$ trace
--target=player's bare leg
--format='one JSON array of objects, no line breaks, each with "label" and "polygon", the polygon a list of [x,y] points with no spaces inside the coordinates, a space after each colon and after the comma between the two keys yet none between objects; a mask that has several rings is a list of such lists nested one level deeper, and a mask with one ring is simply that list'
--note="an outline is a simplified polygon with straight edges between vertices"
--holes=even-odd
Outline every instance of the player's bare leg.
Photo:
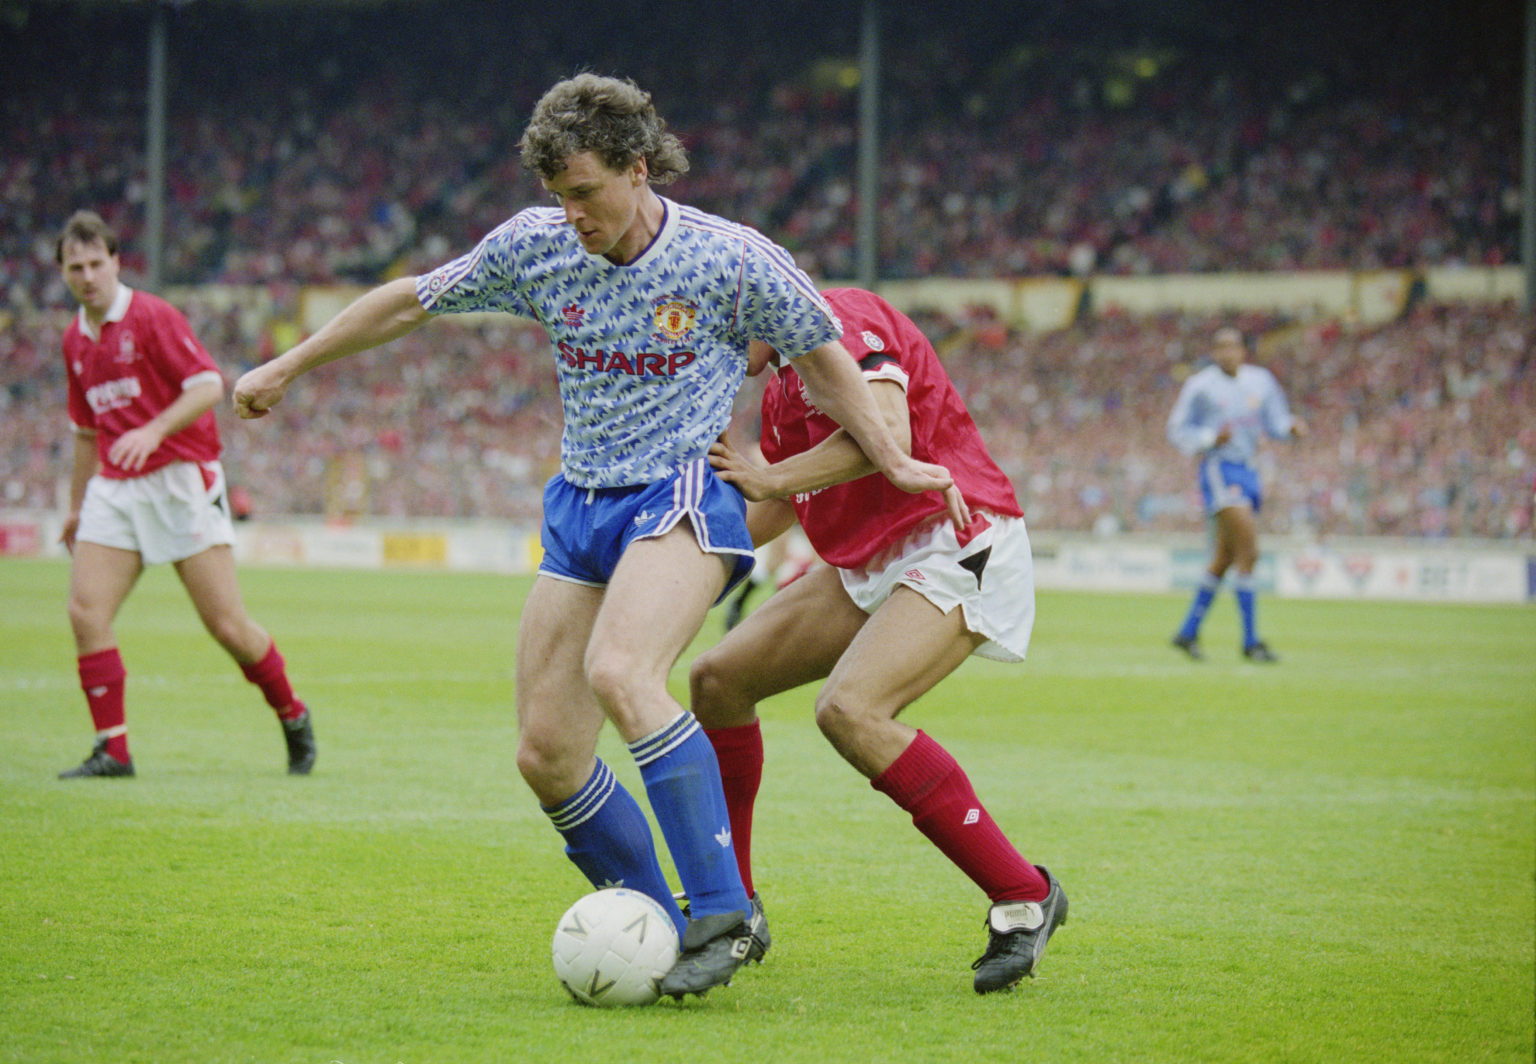
[{"label": "player's bare leg", "polygon": [[257,663],[267,653],[272,641],[268,633],[253,621],[246,612],[239,589],[232,549],[227,546],[216,546],[175,563],[174,567],[207,631],[238,663],[245,665]]},{"label": "player's bare leg", "polygon": [[[1246,535],[1251,543],[1252,513],[1246,506],[1229,506],[1217,512],[1212,519],[1211,527],[1213,544],[1211,561],[1196,591],[1183,624],[1171,641],[1173,646],[1183,651],[1193,660],[1203,660],[1204,654],[1198,640],[1199,629],[1227,571],[1243,553]],[[1250,519],[1245,532],[1244,514]]]},{"label": "player's bare leg", "polygon": [[[754,807],[762,776],[763,746],[756,705],[764,698],[825,678],[869,617],[847,597],[835,568],[823,567],[809,573],[777,592],[726,636],[724,640],[695,659],[690,672],[690,707],[706,729],[718,758],[738,866],[745,889],[759,906],[751,869],[751,842]],[[769,948],[766,935],[753,946],[759,958]]]},{"label": "player's bare leg", "polygon": [[613,573],[586,650],[585,673],[594,693],[626,742],[633,742],[678,718],[685,710],[667,689],[667,678],[674,664],[702,627],[705,616],[725,585],[727,572],[721,556],[704,553],[686,520],[662,536],[638,540],[628,547]]},{"label": "player's bare leg", "polygon": [[248,615],[241,596],[232,548],[220,544],[174,563],[174,567],[206,630],[240,667],[247,680],[259,688],[280,722],[287,754],[289,775],[308,775],[316,762],[317,750],[311,715],[306,704],[295,696],[287,675],[286,664],[271,635]]},{"label": "player's bare leg", "polygon": [[901,711],[957,668],[984,639],[966,629],[959,607],[946,614],[908,587],[898,587],[850,643],[820,692],[816,705],[817,724],[841,755],[870,780],[884,772],[916,737],[916,730],[895,719]]},{"label": "player's bare leg", "polygon": [[566,843],[566,854],[594,887],[623,884],[646,894],[665,907],[680,931],[684,925],[659,864],[648,823],[641,808],[608,767],[596,757],[597,739],[606,717],[586,678],[584,659],[595,621],[603,602],[603,590],[542,575],[536,579],[521,614],[516,653],[515,696],[518,727],[517,765],[521,774]]},{"label": "player's bare leg", "polygon": [[1257,516],[1249,506],[1235,506],[1224,509],[1217,516],[1220,549],[1236,570],[1233,586],[1243,626],[1242,653],[1246,660],[1263,663],[1274,663],[1280,659],[1258,636],[1256,626],[1256,599],[1253,575],[1258,556]]},{"label": "player's bare leg", "polygon": [[730,825],[715,755],[696,719],[667,691],[666,680],[674,663],[701,628],[708,610],[721,593],[735,559],[706,553],[699,546],[690,523],[684,521],[665,534],[632,542],[615,568],[588,647],[584,669],[597,698],[629,744],[691,908],[677,965],[661,980],[662,993],[678,998],[726,983],[750,954],[753,929],[762,921],[741,884],[732,846]]},{"label": "player's bare leg", "polygon": [[817,701],[817,723],[841,754],[879,789],[912,816],[914,825],[989,897],[987,950],[974,964],[978,994],[1005,989],[1034,974],[1051,934],[1067,917],[1067,899],[1050,873],[1027,862],[991,818],[961,767],[937,741],[895,719],[903,709],[956,669],[985,639],[965,628],[962,610],[958,606],[946,614],[913,590],[899,586],[866,624],[839,661]]},{"label": "player's bare leg", "polygon": [[603,597],[603,590],[539,575],[525,602],[518,631],[515,673],[515,699],[518,728],[517,765],[526,783],[544,806],[553,806],[574,795],[593,773],[598,735],[605,717],[586,680],[583,664],[587,644]]},{"label": "player's bare leg", "polygon": [[73,551],[68,602],[68,612],[78,654],[86,655],[117,646],[112,623],[143,569],[141,556],[136,552],[77,540]]},{"label": "player's bare leg", "polygon": [[114,619],[142,571],[142,559],[137,552],[77,540],[74,544],[67,608],[76,647],[80,681],[97,734],[91,754],[79,765],[60,773],[60,778],[104,778],[133,776],[135,771],[128,749],[124,699],[126,675],[113,630]]},{"label": "player's bare leg", "polygon": [[778,591],[720,642],[696,658],[690,670],[690,707],[707,729],[747,726],[755,720],[758,701],[827,676],[869,617],[848,598],[836,569],[822,566]]}]

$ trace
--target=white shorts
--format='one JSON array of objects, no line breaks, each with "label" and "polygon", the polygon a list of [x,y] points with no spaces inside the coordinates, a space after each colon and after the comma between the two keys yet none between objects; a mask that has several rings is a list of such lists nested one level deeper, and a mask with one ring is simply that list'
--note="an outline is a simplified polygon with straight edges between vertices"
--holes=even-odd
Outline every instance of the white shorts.
[{"label": "white shorts", "polygon": [[973,652],[979,656],[1010,663],[1025,660],[1035,613],[1032,552],[1023,518],[988,516],[992,524],[961,548],[953,524],[945,517],[918,527],[906,540],[882,553],[861,569],[840,570],[843,586],[857,606],[871,614],[900,586],[910,587],[946,614],[958,605],[962,610],[967,629],[988,639]]},{"label": "white shorts", "polygon": [[176,462],[139,478],[110,479],[97,475],[89,481],[81,510],[76,540],[137,552],[145,565],[180,561],[218,545],[233,545],[234,535],[221,463]]}]

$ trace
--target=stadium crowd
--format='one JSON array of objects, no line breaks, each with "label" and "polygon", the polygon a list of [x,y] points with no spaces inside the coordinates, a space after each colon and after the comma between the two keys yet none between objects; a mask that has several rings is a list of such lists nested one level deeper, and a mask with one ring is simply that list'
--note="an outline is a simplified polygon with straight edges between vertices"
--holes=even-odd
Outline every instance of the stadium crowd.
[{"label": "stadium crowd", "polygon": [[[1536,323],[1512,304],[1422,304],[1400,321],[1370,329],[1327,320],[1303,325],[1262,314],[1237,321],[1257,342],[1256,360],[1274,369],[1313,431],[1305,440],[1268,451],[1266,530],[1294,534],[1512,537],[1532,534],[1529,484],[1536,469]],[[220,410],[229,477],[258,515],[280,514],[486,517],[532,522],[538,516],[543,482],[558,467],[560,418],[547,342],[536,324],[511,319],[467,324],[444,322],[315,375],[302,403],[284,405],[258,430]],[[962,317],[918,313],[1036,529],[1088,532],[1190,530],[1199,526],[1199,503],[1188,462],[1167,444],[1162,429],[1180,383],[1206,356],[1212,331],[1233,319],[1203,315],[1101,316],[1050,334],[1021,333],[980,310]],[[32,315],[33,327],[0,334],[0,500],[12,507],[53,508],[68,470],[68,437],[61,419],[63,374],[56,348],[67,311]],[[221,308],[195,295],[185,301],[191,322],[233,379],[273,343],[268,320],[237,306]],[[754,389],[742,395],[739,429],[751,425]]]},{"label": "stadium crowd", "polygon": [[[917,37],[888,34],[881,162],[882,278],[1428,266],[1513,262],[1519,223],[1518,96],[1503,70],[1404,72],[1383,64],[1349,74],[1347,58],[1320,47],[1305,60],[1268,64],[1214,51],[1126,52],[1108,42],[977,40],[959,19]],[[168,129],[166,283],[371,283],[390,272],[418,270],[467,245],[543,190],[517,167],[515,142],[536,95],[584,59],[556,34],[518,28],[523,59],[515,70],[452,23],[485,15],[425,4],[414,18],[325,8],[233,26],[186,14],[177,25]],[[687,64],[615,46],[605,65],[651,86],[693,155],[685,196],[693,205],[756,225],[794,251],[811,274],[844,279],[854,272],[856,93],[817,57],[837,44],[798,33],[761,50],[707,18],[696,25]],[[143,58],[131,47],[102,55],[42,39],[10,70],[0,134],[0,198],[10,223],[0,231],[0,275],[10,305],[52,306],[61,301],[48,238],[55,223],[84,203],[101,209],[132,249],[126,267],[144,266]],[[367,18],[390,18],[392,33],[370,31]],[[649,15],[617,5],[617,24]],[[395,40],[423,41],[404,62]]]},{"label": "stadium crowd", "polygon": [[[976,41],[958,21],[949,30],[888,36],[881,167],[882,277],[1120,274],[1498,264],[1514,260],[1519,226],[1517,98],[1501,69],[1409,71],[1316,47],[1283,63],[1206,51],[1144,51],[1132,66],[1112,43]],[[272,299],[264,313],[195,293],[179,302],[231,378],[282,343],[299,285],[375,281],[441,264],[543,191],[517,167],[515,143],[534,98],[577,62],[558,31],[520,32],[517,66],[442,21],[485,16],[477,5],[389,7],[387,15],[354,8],[293,9],[276,21],[239,8],[183,11],[173,23],[173,86],[170,111],[165,280],[171,284],[260,286]],[[1371,329],[1257,316],[1242,321],[1315,431],[1276,457],[1266,528],[1282,532],[1508,536],[1530,533],[1529,490],[1535,454],[1531,319],[1510,306],[1419,305],[1403,322]],[[303,402],[281,409],[282,446],[221,414],[231,478],[259,512],[532,518],[558,455],[558,408],[542,333],[511,323],[437,326],[316,377]],[[128,283],[145,269],[142,56],[135,48],[81,49],[80,13],[40,22],[0,85],[0,280],[8,319],[0,337],[0,505],[53,507],[67,463],[58,347],[70,303],[52,258],[56,226],[77,206],[98,208],[124,237]],[[1013,476],[1033,526],[1049,529],[1190,529],[1189,470],[1161,437],[1167,408],[1219,323],[1203,316],[1099,317],[1042,337],[1013,331],[979,312],[959,319],[922,316],[1000,463]],[[856,95],[822,63],[828,38],[788,31],[765,12],[755,39],[700,17],[684,64],[664,50],[586,54],[585,64],[653,86],[694,161],[676,194],[691,204],[753,224],[793,250],[810,273],[833,281],[854,271]],[[88,15],[97,38],[140,34],[142,18],[127,7]],[[644,3],[614,3],[610,40],[652,17]],[[397,40],[418,42],[414,62],[400,63]]]}]

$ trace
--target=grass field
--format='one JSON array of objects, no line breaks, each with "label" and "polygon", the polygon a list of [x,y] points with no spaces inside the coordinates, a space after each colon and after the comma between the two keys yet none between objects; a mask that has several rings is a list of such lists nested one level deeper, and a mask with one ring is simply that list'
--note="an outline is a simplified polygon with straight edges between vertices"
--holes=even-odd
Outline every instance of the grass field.
[{"label": "grass field", "polygon": [[[776,944],[765,963],[699,1002],[609,1013],[574,1006],[552,978],[547,948],[556,918],[585,887],[515,772],[510,663],[524,580],[466,575],[244,570],[250,611],[277,635],[297,687],[314,705],[322,754],[312,778],[286,778],[277,726],[258,696],[200,628],[171,571],[151,570],[120,618],[137,780],[59,782],[53,776],[88,752],[91,738],[63,610],[67,568],[53,561],[0,561],[0,824],[0,1061],[119,1062],[796,1061],[1358,1061],[1531,1061],[1536,971],[1536,609],[1264,601],[1265,634],[1286,659],[1277,668],[1239,664],[1231,598],[1220,600],[1206,629],[1210,661],[1192,665],[1165,646],[1182,598],[1042,594],[1031,662],[1014,668],[973,660],[907,715],[955,753],[1003,829],[1062,881],[1072,905],[1036,980],[1011,994],[975,997],[968,967],[984,945],[984,898],[819,738],[804,689],[762,707],[768,759],[753,850]],[[602,752],[638,795],[638,775],[611,733]],[[700,638],[719,638],[718,612]]]}]

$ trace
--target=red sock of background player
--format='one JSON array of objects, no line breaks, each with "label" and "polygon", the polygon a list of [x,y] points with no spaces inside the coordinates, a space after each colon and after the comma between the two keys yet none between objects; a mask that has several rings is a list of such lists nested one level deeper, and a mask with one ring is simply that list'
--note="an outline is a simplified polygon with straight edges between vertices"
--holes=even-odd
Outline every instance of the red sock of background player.
[{"label": "red sock of background player", "polygon": [[751,724],[729,728],[704,730],[714,748],[719,765],[726,804],[730,821],[732,840],[741,879],[749,897],[754,893],[750,869],[750,844],[753,810],[761,779],[764,755],[759,721],[754,720]]},{"label": "red sock of background player", "polygon": [[267,702],[283,721],[298,719],[305,711],[304,703],[296,699],[286,674],[285,661],[277,649],[274,640],[265,656],[257,663],[240,665],[247,680],[259,687]]},{"label": "red sock of background player", "polygon": [[1009,842],[982,805],[964,771],[946,750],[920,730],[912,743],[870,785],[890,797],[912,816],[915,826],[994,901],[1044,900],[1050,891],[1048,881]]},{"label": "red sock of background player", "polygon": [[107,754],[125,765],[130,759],[126,734],[124,697],[126,673],[118,648],[111,648],[78,657],[79,676],[98,739],[105,738]]}]

